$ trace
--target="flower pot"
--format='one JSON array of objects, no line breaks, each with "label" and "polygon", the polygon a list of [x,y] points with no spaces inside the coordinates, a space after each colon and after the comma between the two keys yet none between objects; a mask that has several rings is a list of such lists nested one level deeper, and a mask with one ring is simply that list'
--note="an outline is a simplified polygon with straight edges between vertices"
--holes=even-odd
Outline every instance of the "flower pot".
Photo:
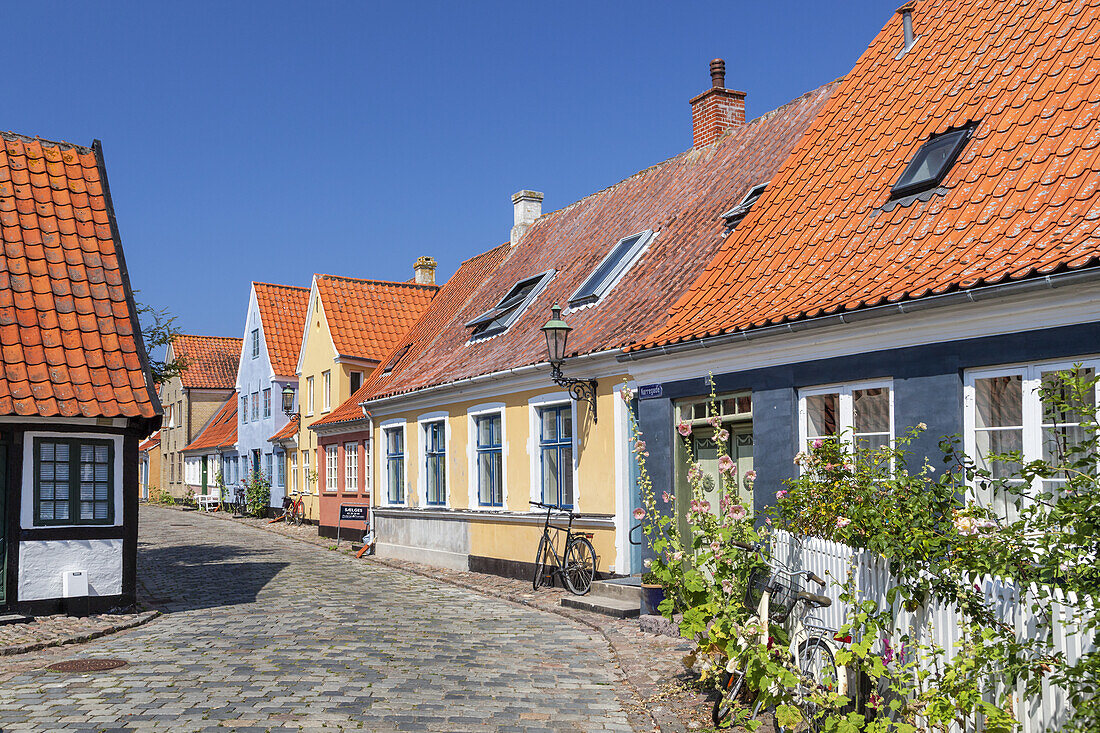
[{"label": "flower pot", "polygon": [[665,594],[663,586],[655,584],[641,584],[641,594],[640,611],[641,615],[659,615],[658,605],[663,601]]}]

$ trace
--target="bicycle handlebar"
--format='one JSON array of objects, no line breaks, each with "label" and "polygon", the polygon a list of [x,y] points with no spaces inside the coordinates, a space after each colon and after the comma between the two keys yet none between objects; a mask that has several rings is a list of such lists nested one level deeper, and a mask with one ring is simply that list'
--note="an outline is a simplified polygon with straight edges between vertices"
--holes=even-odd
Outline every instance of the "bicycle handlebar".
[{"label": "bicycle handlebar", "polygon": [[579,517],[580,515],[575,513],[570,509],[563,508],[559,505],[546,504],[541,502],[529,501],[529,504],[535,506],[552,510],[556,510],[562,513],[567,513],[573,516]]},{"label": "bicycle handlebar", "polygon": [[751,552],[757,550],[754,546],[740,541],[734,540],[730,540],[730,544],[743,550]]},{"label": "bicycle handlebar", "polygon": [[826,587],[826,581],[821,578],[811,571],[806,571],[805,574],[807,579],[813,581],[822,587]]}]

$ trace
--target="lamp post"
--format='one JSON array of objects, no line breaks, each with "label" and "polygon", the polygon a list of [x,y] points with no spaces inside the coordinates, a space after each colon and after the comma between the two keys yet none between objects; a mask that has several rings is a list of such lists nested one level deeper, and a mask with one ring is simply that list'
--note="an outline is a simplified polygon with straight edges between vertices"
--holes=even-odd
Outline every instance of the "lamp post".
[{"label": "lamp post", "polygon": [[282,400],[282,409],[285,415],[289,418],[296,414],[294,408],[294,399],[295,391],[288,383],[281,392]]},{"label": "lamp post", "polygon": [[596,393],[597,381],[592,379],[580,379],[565,377],[560,368],[565,359],[568,334],[572,329],[561,317],[561,309],[556,303],[551,307],[552,317],[542,328],[546,338],[552,380],[558,385],[568,390],[574,400],[584,401],[589,405],[593,418],[593,423],[597,422]]}]

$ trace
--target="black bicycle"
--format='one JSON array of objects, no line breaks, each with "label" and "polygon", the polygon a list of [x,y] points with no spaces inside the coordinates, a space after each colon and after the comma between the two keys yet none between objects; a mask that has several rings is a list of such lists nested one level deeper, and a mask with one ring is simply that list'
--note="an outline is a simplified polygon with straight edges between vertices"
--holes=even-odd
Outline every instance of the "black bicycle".
[{"label": "black bicycle", "polygon": [[248,511],[246,495],[246,489],[242,486],[237,486],[235,490],[234,510],[236,515],[240,517],[245,517],[248,515]]},{"label": "black bicycle", "polygon": [[[594,548],[586,534],[572,532],[572,522],[581,515],[560,506],[530,501],[531,505],[546,509],[546,516],[535,559],[533,586],[536,590],[544,584],[551,583],[554,575],[560,576],[568,590],[576,595],[583,595],[588,592],[596,575],[596,556]],[[566,527],[555,526],[550,523],[551,514],[555,511],[562,514],[568,514],[569,519]],[[554,537],[551,533],[551,529],[565,534],[564,551],[559,555]]]}]

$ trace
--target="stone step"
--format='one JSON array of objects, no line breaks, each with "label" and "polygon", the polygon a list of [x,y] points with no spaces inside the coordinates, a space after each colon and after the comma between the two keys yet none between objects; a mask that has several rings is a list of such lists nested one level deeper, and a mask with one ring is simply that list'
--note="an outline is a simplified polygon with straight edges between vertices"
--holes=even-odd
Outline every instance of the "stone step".
[{"label": "stone step", "polygon": [[12,613],[10,614],[0,614],[0,625],[23,623],[27,623],[33,620],[32,617],[21,615],[23,614]]},{"label": "stone step", "polygon": [[640,612],[640,604],[638,600],[630,601],[602,596],[585,595],[587,596],[566,596],[561,599],[562,606],[601,614],[618,618],[633,618],[638,616]]},{"label": "stone step", "polygon": [[599,596],[632,602],[636,605],[640,604],[641,597],[640,576],[632,576],[631,577],[611,579],[593,582],[589,595]]}]

